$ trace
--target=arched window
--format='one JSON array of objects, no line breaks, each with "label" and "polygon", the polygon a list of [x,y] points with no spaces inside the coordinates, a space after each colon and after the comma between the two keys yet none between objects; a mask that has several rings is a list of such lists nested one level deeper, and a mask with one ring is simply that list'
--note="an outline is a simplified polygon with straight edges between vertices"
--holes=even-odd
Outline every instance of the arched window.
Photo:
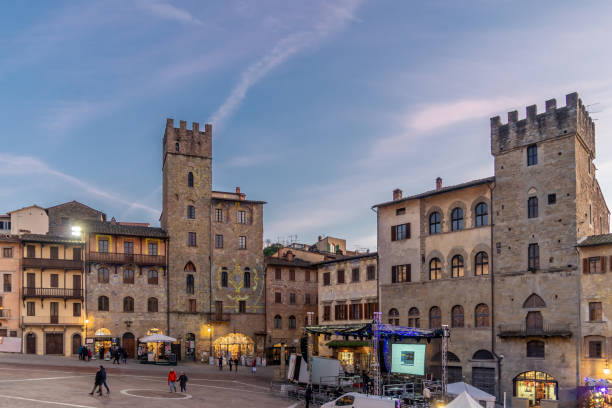
[{"label": "arched window", "polygon": [[482,251],[476,254],[475,259],[475,275],[487,275],[489,274],[488,265],[488,256],[486,252]]},{"label": "arched window", "polygon": [[188,205],[187,208],[187,218],[190,219],[195,219],[195,207],[192,205]]},{"label": "arched window", "polygon": [[109,270],[106,268],[102,268],[98,269],[98,282],[101,283],[108,283],[109,281]]},{"label": "arched window", "polygon": [[414,307],[413,307],[409,309],[408,316],[408,326],[411,327],[416,328],[420,328],[420,313],[418,308]]},{"label": "arched window", "polygon": [[389,310],[388,315],[388,323],[392,325],[399,326],[399,313],[397,309],[395,308],[393,308]]},{"label": "arched window", "polygon": [[98,299],[98,310],[101,311],[109,311],[109,298],[105,296],[99,296]]},{"label": "arched window", "polygon": [[475,352],[472,358],[474,360],[494,360],[494,356],[491,352],[487,350],[482,349]]},{"label": "arched window", "polygon": [[429,230],[430,234],[437,234],[441,232],[441,218],[439,213],[437,212],[433,212],[429,217]]},{"label": "arched window", "polygon": [[221,276],[221,286],[224,287],[228,287],[228,275],[227,268],[223,267],[222,269]]},{"label": "arched window", "polygon": [[435,306],[430,309],[429,314],[429,323],[430,329],[436,328],[440,328],[441,326],[441,313],[440,309],[436,306]]},{"label": "arched window", "polygon": [[159,284],[158,283],[158,274],[157,270],[149,270],[148,273],[148,284],[155,285]]},{"label": "arched window", "polygon": [[478,203],[475,209],[475,223],[476,227],[484,226],[488,225],[488,207],[486,203]]},{"label": "arched window", "polygon": [[464,258],[460,255],[455,255],[452,259],[451,263],[452,269],[452,277],[454,278],[459,277],[463,277],[464,275]]},{"label": "arched window", "polygon": [[189,294],[194,294],[194,275],[190,274],[187,274],[186,277],[186,293]]},{"label": "arched window", "polygon": [[282,318],[280,315],[276,315],[274,318],[274,328],[277,329],[282,329]]},{"label": "arched window", "polygon": [[194,177],[192,172],[189,172],[188,175],[188,187],[193,187],[194,185]]},{"label": "arched window", "polygon": [[523,304],[523,308],[542,308],[546,307],[546,305],[544,301],[541,297],[534,293],[535,294],[532,294],[527,298]]},{"label": "arched window", "polygon": [[529,197],[528,200],[528,218],[537,218],[538,216],[538,198],[536,197]]},{"label": "arched window", "polygon": [[251,275],[250,270],[249,268],[245,268],[244,275],[244,288],[250,288],[251,286]]},{"label": "arched window", "polygon": [[123,299],[123,312],[134,312],[134,300],[133,298],[128,296]]},{"label": "arched window", "polygon": [[475,309],[475,327],[480,328],[485,327],[489,327],[489,309],[487,305],[485,304],[478,304]]},{"label": "arched window", "polygon": [[432,258],[429,264],[429,270],[430,280],[437,280],[441,279],[441,263],[439,259],[437,258]]},{"label": "arched window", "polygon": [[295,316],[291,315],[288,320],[289,320],[289,329],[296,329],[296,320]]},{"label": "arched window", "polygon": [[545,358],[545,343],[542,341],[537,340],[527,341],[527,346],[526,355],[527,357],[536,358]]},{"label": "arched window", "polygon": [[158,299],[154,297],[150,298],[149,297],[147,304],[147,308],[148,312],[158,312]]},{"label": "arched window", "polygon": [[464,310],[462,306],[458,305],[455,305],[451,310],[451,323],[452,327],[457,327],[459,328],[464,327]]},{"label": "arched window", "polygon": [[529,311],[525,319],[527,332],[540,332],[543,328],[543,318],[541,312],[537,311]]},{"label": "arched window", "polygon": [[188,261],[185,266],[184,269],[185,272],[196,272],[196,269],[194,264],[190,261]]},{"label": "arched window", "polygon": [[134,271],[131,269],[124,269],[123,274],[123,283],[126,284],[133,284],[134,282]]},{"label": "arched window", "polygon": [[456,231],[464,229],[463,228],[463,211],[461,208],[457,207],[452,210],[451,215],[451,227],[452,231]]}]

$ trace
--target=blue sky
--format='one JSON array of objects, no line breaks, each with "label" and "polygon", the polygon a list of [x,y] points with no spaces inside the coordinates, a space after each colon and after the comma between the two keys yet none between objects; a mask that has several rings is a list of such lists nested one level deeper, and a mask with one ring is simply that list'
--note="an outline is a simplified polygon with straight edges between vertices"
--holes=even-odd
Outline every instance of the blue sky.
[{"label": "blue sky", "polygon": [[145,221],[157,226],[161,203],[161,141],[166,118],[213,123],[213,189],[232,190],[239,185],[248,198],[266,200],[264,238],[274,240],[296,235],[300,242],[313,242],[319,234],[346,237],[348,248],[376,246],[376,219],[370,205],[390,199],[393,188],[402,188],[407,195],[431,189],[438,175],[446,185],[492,175],[488,118],[517,108],[522,119],[525,106],[536,103],[542,112],[545,99],[556,98],[563,107],[566,94],[577,90],[597,121],[597,160],[600,183],[610,203],[612,168],[612,71],[611,2],[505,1],[266,1],[106,1],[39,1],[0,2],[0,111],[2,148],[0,154],[0,213],[35,203],[45,207],[75,199],[125,221]]}]

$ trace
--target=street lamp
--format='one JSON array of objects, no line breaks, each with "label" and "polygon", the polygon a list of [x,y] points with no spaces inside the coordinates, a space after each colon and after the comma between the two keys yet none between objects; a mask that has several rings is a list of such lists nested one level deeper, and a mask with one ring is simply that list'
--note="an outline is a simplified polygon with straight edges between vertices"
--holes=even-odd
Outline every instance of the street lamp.
[{"label": "street lamp", "polygon": [[610,374],[610,370],[608,366],[608,360],[606,360],[606,365],[604,369],[603,370],[604,375],[608,376]]},{"label": "street lamp", "polygon": [[86,340],[88,335],[87,330],[87,325],[89,322],[89,320],[87,319],[85,319],[86,338]]}]

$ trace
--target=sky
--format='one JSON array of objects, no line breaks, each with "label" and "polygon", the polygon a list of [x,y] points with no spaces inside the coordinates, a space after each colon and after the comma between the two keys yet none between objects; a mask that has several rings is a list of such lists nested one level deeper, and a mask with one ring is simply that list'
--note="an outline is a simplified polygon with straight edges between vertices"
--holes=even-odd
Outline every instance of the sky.
[{"label": "sky", "polygon": [[161,148],[166,118],[213,125],[213,189],[233,191],[237,185],[250,199],[267,201],[264,211],[264,239],[313,243],[319,234],[345,238],[349,249],[376,248],[376,215],[370,206],[391,200],[393,188],[401,188],[405,195],[431,190],[438,175],[446,186],[493,175],[489,118],[516,109],[524,119],[526,106],[536,104],[542,113],[545,99],[557,98],[557,106],[565,106],[565,94],[577,91],[596,121],[598,179],[608,202],[612,202],[612,47],[611,2],[507,1],[397,1],[377,0],[301,1],[275,0],[206,2],[127,0],[123,1],[37,1],[0,2],[0,189],[0,213],[35,204],[45,207],[76,199],[121,221],[148,222],[157,227],[161,208]]}]

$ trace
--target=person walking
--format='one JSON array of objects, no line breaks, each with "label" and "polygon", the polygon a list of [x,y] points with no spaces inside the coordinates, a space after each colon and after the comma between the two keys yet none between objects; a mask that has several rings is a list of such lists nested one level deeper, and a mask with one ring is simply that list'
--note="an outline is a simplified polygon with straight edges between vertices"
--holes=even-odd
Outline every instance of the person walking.
[{"label": "person walking", "polygon": [[309,408],[312,401],[312,388],[311,384],[308,384],[306,388],[304,396],[305,398],[305,408]]},{"label": "person walking", "polygon": [[78,354],[79,360],[83,360],[83,347],[81,344],[78,349]]},{"label": "person walking", "polygon": [[[102,378],[103,384],[107,391],[107,394],[111,393],[110,392],[110,390],[108,386],[106,381],[107,379],[107,374],[105,369],[101,364],[100,366],[100,370],[102,374]],[[101,391],[101,386],[100,388],[100,393]]]},{"label": "person walking", "polygon": [[237,357],[234,360],[235,369],[236,373],[238,371],[238,367],[239,361]]},{"label": "person walking", "polygon": [[114,347],[112,348],[111,349],[111,357],[113,361],[112,365],[119,364],[119,349],[115,347]]},{"label": "person walking", "polygon": [[177,377],[175,372],[174,369],[170,369],[170,371],[168,375],[168,379],[169,391],[170,393],[175,392],[176,392],[176,385]]},{"label": "person walking", "polygon": [[128,354],[126,349],[122,348],[121,351],[121,356],[124,364],[127,364]]},{"label": "person walking", "polygon": [[252,375],[254,376],[256,372],[256,360],[257,359],[253,358],[252,365]]},{"label": "person walking", "polygon": [[229,370],[231,373],[232,369],[233,360],[230,356],[228,359]]},{"label": "person walking", "polygon": [[222,356],[219,356],[218,360],[219,370],[222,371],[223,365],[223,360]]},{"label": "person walking", "polygon": [[100,366],[100,368],[96,373],[94,382],[94,386],[92,390],[89,394],[89,395],[93,395],[97,387],[100,397],[102,394],[102,388],[101,388],[103,383],[102,366]]},{"label": "person walking", "polygon": [[92,350],[88,348],[87,349],[87,359],[88,361],[92,359],[93,355]]},{"label": "person walking", "polygon": [[99,349],[99,358],[100,360],[104,360],[104,352],[105,354],[104,346],[101,346]]},{"label": "person walking", "polygon": [[188,382],[188,378],[185,374],[183,370],[181,373],[181,374],[178,379],[180,386],[180,391],[182,392],[186,392],[186,383]]}]

